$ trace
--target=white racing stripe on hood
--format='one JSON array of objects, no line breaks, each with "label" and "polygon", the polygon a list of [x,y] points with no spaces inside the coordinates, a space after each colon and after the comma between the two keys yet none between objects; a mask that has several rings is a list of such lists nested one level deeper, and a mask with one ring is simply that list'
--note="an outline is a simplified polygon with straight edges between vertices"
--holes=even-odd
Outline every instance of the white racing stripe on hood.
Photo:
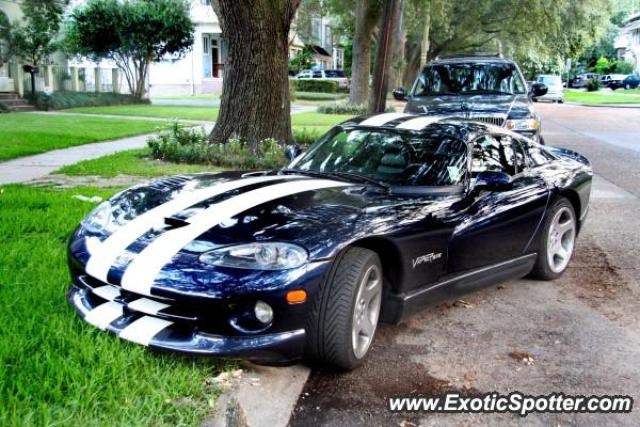
[{"label": "white racing stripe on hood", "polygon": [[395,127],[398,129],[421,130],[433,123],[437,122],[444,117],[438,116],[428,116],[426,117],[420,117],[408,120],[403,122]]},{"label": "white racing stripe on hood", "polygon": [[412,115],[404,113],[383,113],[366,119],[358,124],[358,126],[380,126],[384,125],[384,124],[403,117],[408,117]]},{"label": "white racing stripe on hood", "polygon": [[188,220],[189,225],[167,231],[152,242],[139,254],[133,260],[124,273],[121,284],[123,288],[140,294],[150,295],[151,288],[158,273],[182,249],[203,233],[222,222],[256,206],[284,197],[308,191],[334,187],[342,187],[352,185],[347,183],[321,179],[309,179],[272,185],[247,192],[218,203],[198,213]]},{"label": "white racing stripe on hood", "polygon": [[205,200],[249,185],[277,180],[297,178],[304,178],[306,177],[292,175],[286,176],[272,176],[253,177],[226,182],[217,185],[188,192],[155,208],[149,210],[119,228],[101,243],[92,248],[91,255],[86,266],[86,272],[91,276],[106,283],[108,273],[117,258],[125,251],[127,247],[149,230],[164,223],[164,219]]}]

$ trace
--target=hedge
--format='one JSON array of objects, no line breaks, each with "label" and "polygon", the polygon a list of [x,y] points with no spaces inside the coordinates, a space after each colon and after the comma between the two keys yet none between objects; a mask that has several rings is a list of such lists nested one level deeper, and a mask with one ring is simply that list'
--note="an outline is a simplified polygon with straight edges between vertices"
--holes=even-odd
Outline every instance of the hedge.
[{"label": "hedge", "polygon": [[30,94],[25,95],[29,103],[42,110],[73,108],[77,107],[96,106],[123,105],[132,104],[148,104],[149,100],[140,99],[131,95],[111,93],[81,92],[63,91],[58,91],[46,96],[43,92],[37,92],[34,96]]},{"label": "hedge", "polygon": [[336,93],[338,88],[337,82],[331,80],[315,79],[292,79],[291,84],[295,89],[295,91],[302,92],[313,92],[332,93]]}]

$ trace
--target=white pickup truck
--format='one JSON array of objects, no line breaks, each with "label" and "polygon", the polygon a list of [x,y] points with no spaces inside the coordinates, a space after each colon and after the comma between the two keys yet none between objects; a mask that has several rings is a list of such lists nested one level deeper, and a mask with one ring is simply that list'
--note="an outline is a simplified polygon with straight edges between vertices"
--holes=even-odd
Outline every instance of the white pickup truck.
[{"label": "white pickup truck", "polygon": [[294,77],[297,79],[320,79],[336,81],[338,85],[338,89],[349,89],[349,80],[346,76],[343,70],[303,70]]}]

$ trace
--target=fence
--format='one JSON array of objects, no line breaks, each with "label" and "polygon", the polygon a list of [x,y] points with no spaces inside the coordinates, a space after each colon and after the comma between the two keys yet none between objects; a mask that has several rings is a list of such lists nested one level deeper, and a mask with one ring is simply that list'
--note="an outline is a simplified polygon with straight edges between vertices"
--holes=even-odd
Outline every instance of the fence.
[{"label": "fence", "polygon": [[[55,65],[40,66],[35,76],[35,91],[65,91],[88,92],[110,92],[126,94],[130,92],[128,87],[121,77],[120,69],[93,66]],[[14,64],[11,69],[13,78],[15,82],[15,89],[21,96],[31,91],[31,74]]]}]

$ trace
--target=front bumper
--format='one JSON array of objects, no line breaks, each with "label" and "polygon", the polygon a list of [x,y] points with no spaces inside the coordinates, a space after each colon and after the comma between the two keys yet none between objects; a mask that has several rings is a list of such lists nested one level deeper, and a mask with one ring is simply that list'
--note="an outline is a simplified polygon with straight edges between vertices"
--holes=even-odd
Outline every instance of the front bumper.
[{"label": "front bumper", "polygon": [[73,284],[68,291],[68,300],[82,318],[100,329],[113,333],[126,340],[154,348],[191,354],[239,358],[262,362],[285,362],[299,359],[303,353],[305,337],[305,329],[298,329],[277,333],[242,336],[225,336],[206,333],[194,328],[185,327],[184,323],[176,320],[171,314],[163,314],[161,310],[156,312],[158,301],[145,298],[147,304],[128,302],[103,291],[97,294],[94,288],[77,286]]}]

